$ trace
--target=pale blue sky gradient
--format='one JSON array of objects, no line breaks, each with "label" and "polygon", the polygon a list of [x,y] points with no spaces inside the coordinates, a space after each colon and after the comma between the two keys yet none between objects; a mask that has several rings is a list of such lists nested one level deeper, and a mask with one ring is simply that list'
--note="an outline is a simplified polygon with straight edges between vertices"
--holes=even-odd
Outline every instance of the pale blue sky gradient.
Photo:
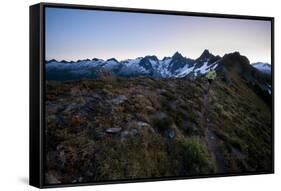
[{"label": "pale blue sky gradient", "polygon": [[190,58],[198,58],[204,49],[209,49],[213,54],[222,56],[226,53],[237,51],[249,58],[250,62],[271,62],[271,25],[270,21],[249,20],[218,18],[168,15],[148,14],[105,11],[85,10],[61,8],[46,8],[46,59],[69,60],[88,59],[97,58],[108,59],[114,57],[119,60],[149,55],[156,55],[160,60],[165,56],[171,56],[177,51]]}]

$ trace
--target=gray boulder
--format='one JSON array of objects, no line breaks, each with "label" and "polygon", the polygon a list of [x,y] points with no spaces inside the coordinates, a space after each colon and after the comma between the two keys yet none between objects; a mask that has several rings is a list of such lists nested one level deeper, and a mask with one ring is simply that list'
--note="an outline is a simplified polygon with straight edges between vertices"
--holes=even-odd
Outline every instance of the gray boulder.
[{"label": "gray boulder", "polygon": [[108,128],[107,130],[106,128],[106,133],[113,134],[119,133],[122,129],[123,128]]},{"label": "gray boulder", "polygon": [[123,95],[119,95],[121,96],[118,96],[111,100],[112,103],[118,105],[126,101],[127,99],[127,97]]}]

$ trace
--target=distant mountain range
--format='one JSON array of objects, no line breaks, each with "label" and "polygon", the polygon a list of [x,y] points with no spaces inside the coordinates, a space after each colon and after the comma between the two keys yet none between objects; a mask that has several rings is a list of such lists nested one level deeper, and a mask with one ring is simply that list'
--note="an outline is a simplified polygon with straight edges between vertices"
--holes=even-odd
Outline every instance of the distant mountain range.
[{"label": "distant mountain range", "polygon": [[191,76],[199,76],[204,74],[210,70],[211,68],[215,69],[218,65],[218,61],[222,59],[218,56],[215,56],[207,50],[205,50],[200,57],[194,60],[183,56],[177,51],[172,57],[166,57],[160,60],[155,56],[151,56],[139,57],[135,59],[129,59],[121,61],[117,61],[114,57],[105,61],[101,59],[94,58],[94,59],[79,60],[75,62],[71,61],[62,61],[50,60],[46,62],[46,74],[47,79],[54,80],[74,79],[85,78],[96,78],[101,71],[105,71],[109,72],[113,75],[125,77],[148,76],[162,78],[176,77],[174,78],[184,77],[188,75]]},{"label": "distant mountain range", "polygon": [[216,70],[216,71],[227,79],[234,71],[241,76],[251,84],[260,86],[262,89],[271,93],[271,66],[270,64],[258,62],[259,63],[250,64],[249,60],[238,52],[226,54],[222,57],[213,55],[207,49],[196,59],[192,59],[182,56],[178,51],[171,57],[164,57],[161,61],[155,56],[151,56],[139,57],[135,59],[130,59],[119,61],[114,58],[106,60],[98,59],[98,58],[73,61],[62,61],[52,60],[46,61],[46,80],[69,80],[94,79],[105,76],[117,76],[131,78],[131,77],[146,76],[156,78],[185,78],[194,79],[205,74],[212,69]]},{"label": "distant mountain range", "polygon": [[271,65],[267,63],[257,62],[258,63],[253,63],[252,66],[253,66],[260,71],[264,73],[270,74],[271,76]]},{"label": "distant mountain range", "polygon": [[[211,69],[216,69],[223,59],[219,56],[215,56],[205,49],[199,58],[195,59],[186,58],[177,52],[171,57],[164,57],[161,61],[155,56],[151,56],[139,57],[135,59],[129,59],[121,61],[118,61],[114,58],[106,60],[95,58],[91,60],[89,59],[75,61],[62,61],[52,60],[46,61],[46,80],[61,80],[87,78],[96,78],[102,70],[104,72],[109,72],[113,75],[125,77],[147,76],[163,78],[168,78],[172,77],[176,78],[189,77],[197,77],[206,74]],[[268,64],[259,62],[252,65],[253,66],[260,71],[271,75],[271,66]]]}]

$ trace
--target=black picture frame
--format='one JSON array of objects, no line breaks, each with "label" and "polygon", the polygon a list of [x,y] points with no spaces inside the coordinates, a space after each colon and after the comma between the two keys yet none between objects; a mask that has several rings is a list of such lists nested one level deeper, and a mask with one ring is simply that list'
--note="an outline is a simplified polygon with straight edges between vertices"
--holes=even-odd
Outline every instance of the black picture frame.
[{"label": "black picture frame", "polygon": [[[222,177],[248,175],[269,174],[274,173],[274,17],[251,16],[247,15],[218,14],[216,13],[202,13],[178,11],[162,10],[142,9],[114,7],[93,6],[85,5],[62,4],[48,3],[40,3],[35,5],[30,6],[30,114],[30,136],[29,143],[30,141],[29,166],[29,184],[39,188],[47,188],[73,186],[95,185],[104,184],[129,183],[137,182],[158,181],[169,180],[188,179],[199,178]],[[204,17],[225,18],[244,19],[270,21],[271,23],[271,43],[272,89],[272,145],[272,169],[269,171],[259,171],[243,173],[221,174],[200,175],[184,177],[171,177],[155,178],[135,179],[104,181],[99,182],[79,183],[66,184],[48,185],[44,184],[44,170],[45,160],[44,147],[45,141],[44,134],[45,98],[44,100],[45,84],[44,68],[45,56],[45,7],[65,8],[91,10],[117,11],[120,12],[148,13],[158,14],[173,15],[195,16]]]}]

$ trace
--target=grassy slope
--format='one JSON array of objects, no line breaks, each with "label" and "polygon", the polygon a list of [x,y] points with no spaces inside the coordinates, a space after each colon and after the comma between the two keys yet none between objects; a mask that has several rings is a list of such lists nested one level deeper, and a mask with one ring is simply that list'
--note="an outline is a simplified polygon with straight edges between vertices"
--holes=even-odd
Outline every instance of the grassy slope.
[{"label": "grassy slope", "polygon": [[[218,172],[218,163],[212,149],[208,148],[208,138],[206,134],[206,124],[201,121],[205,116],[202,112],[202,107],[205,107],[203,98],[209,85],[203,78],[192,81],[184,79],[168,79],[158,80],[147,78],[123,79],[108,78],[100,80],[68,82],[47,82],[46,121],[47,125],[46,132],[47,168],[46,179],[47,183],[53,183],[60,182],[64,183],[135,178],[144,178],[170,176],[181,176],[209,174]],[[209,92],[208,126],[214,133],[217,146],[215,151],[221,153],[225,168],[224,172],[242,172],[260,170],[270,170],[271,166],[271,115],[269,107],[238,77],[232,84],[228,85],[221,81],[216,81],[212,86]],[[106,133],[106,129],[113,127],[122,128],[120,132],[113,134]]]}]

